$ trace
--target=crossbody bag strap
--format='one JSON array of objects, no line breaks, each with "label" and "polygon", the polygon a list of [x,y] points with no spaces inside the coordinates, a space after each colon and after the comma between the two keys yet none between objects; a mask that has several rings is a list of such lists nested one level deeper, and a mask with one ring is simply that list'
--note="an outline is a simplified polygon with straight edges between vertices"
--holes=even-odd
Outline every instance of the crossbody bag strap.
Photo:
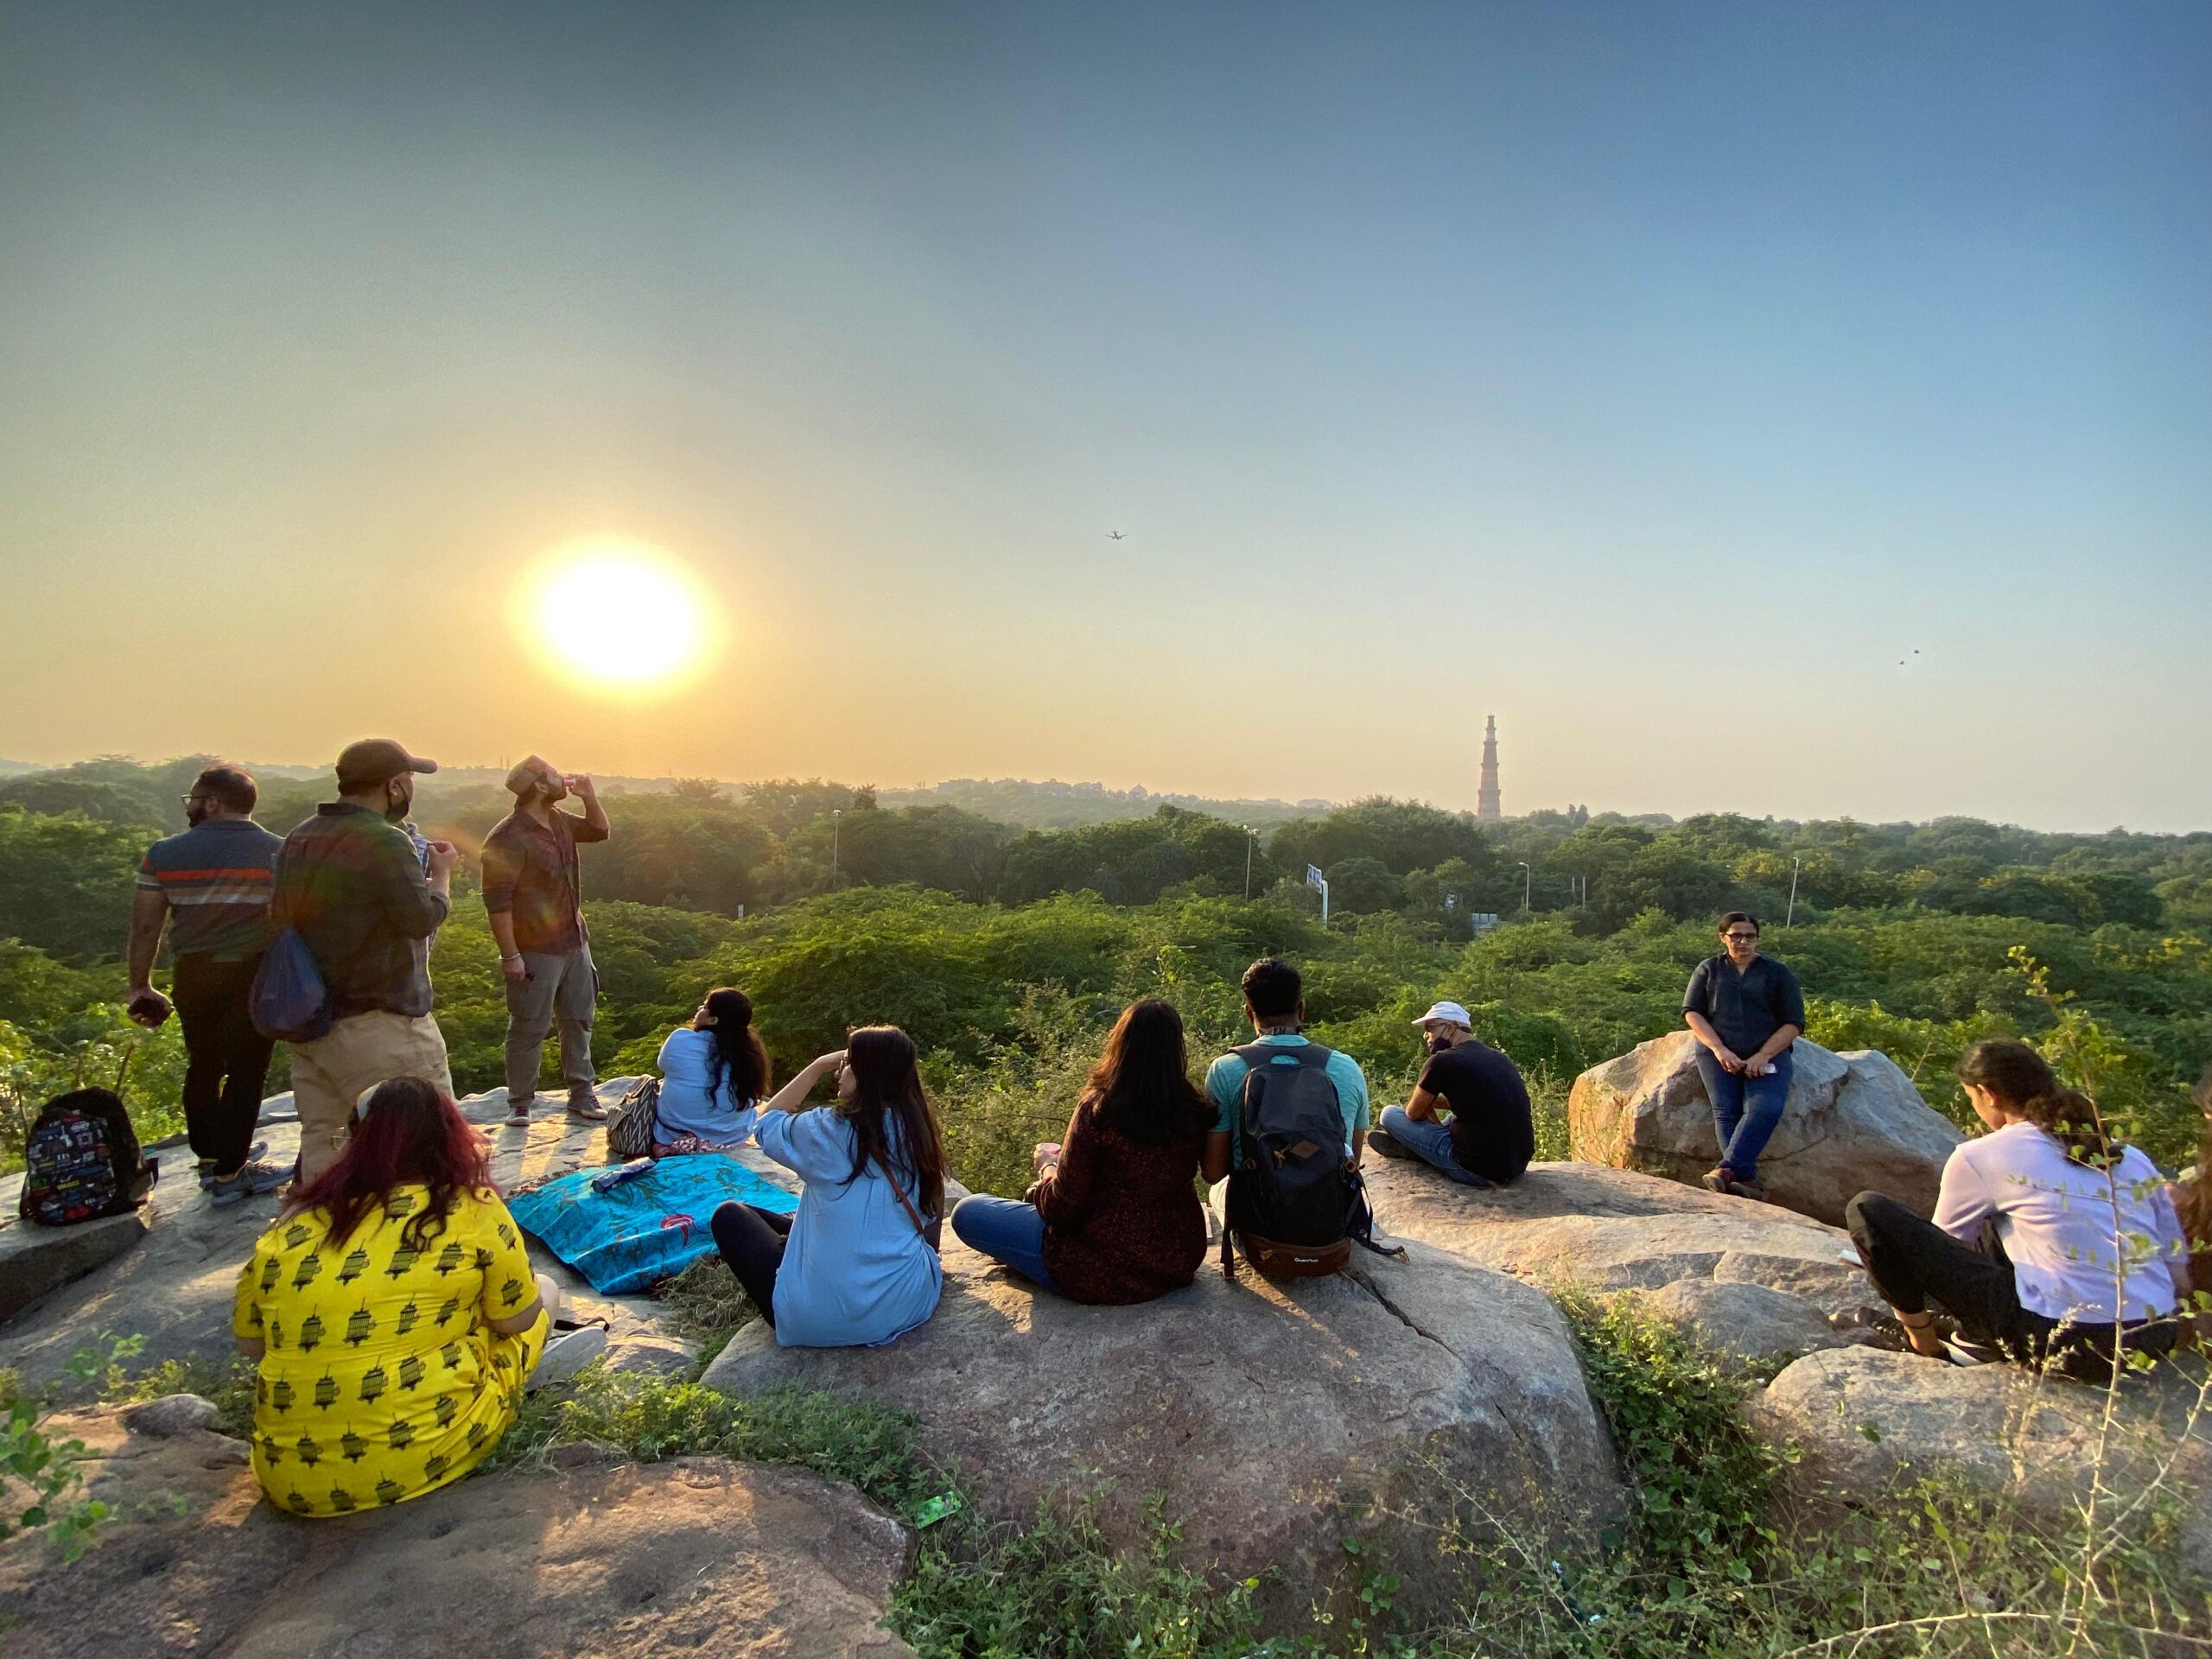
[{"label": "crossbody bag strap", "polygon": [[925,1221],[912,1203],[908,1199],[882,1152],[879,1150],[874,1154],[877,1164],[892,1190],[918,1233],[932,1249],[940,1249],[941,1225],[934,1228]]}]

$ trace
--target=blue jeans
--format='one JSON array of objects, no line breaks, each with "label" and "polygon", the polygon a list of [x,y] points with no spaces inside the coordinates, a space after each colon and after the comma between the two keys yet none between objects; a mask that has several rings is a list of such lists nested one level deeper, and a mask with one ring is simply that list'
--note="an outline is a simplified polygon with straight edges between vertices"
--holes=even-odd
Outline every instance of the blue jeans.
[{"label": "blue jeans", "polygon": [[1773,1070],[1762,1078],[1725,1071],[1710,1051],[1700,1044],[1694,1059],[1713,1108],[1721,1165],[1738,1179],[1756,1180],[1758,1160],[1774,1132],[1783,1115],[1793,1073],[1793,1052],[1786,1049],[1771,1060]]},{"label": "blue jeans", "polygon": [[1046,1264],[1043,1253],[1045,1224],[1038,1210],[1025,1202],[984,1195],[973,1195],[957,1203],[949,1218],[955,1235],[971,1249],[997,1260],[1042,1287],[1057,1293],[1059,1289]]},{"label": "blue jeans", "polygon": [[1462,1184],[1487,1187],[1492,1183],[1460,1166],[1456,1158],[1452,1133],[1448,1126],[1436,1122],[1414,1120],[1402,1107],[1389,1106],[1381,1113],[1380,1128],[1408,1150]]}]

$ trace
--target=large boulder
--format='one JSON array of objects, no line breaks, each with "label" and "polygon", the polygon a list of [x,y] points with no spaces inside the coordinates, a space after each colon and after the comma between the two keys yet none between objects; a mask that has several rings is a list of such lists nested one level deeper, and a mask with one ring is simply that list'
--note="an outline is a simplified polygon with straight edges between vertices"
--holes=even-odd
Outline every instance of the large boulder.
[{"label": "large boulder", "polygon": [[1807,1355],[1783,1370],[1748,1406],[1752,1427],[1776,1446],[1797,1448],[1792,1481],[1807,1497],[1848,1503],[1877,1501],[1903,1478],[1949,1474],[1980,1492],[2013,1499],[2031,1520],[2054,1530],[2076,1527],[2101,1452],[2106,1512],[2131,1502],[2165,1468],[2164,1487],[2182,1512],[2180,1550],[2183,1567],[2212,1588],[2212,1507],[2202,1496],[2212,1476],[2212,1421],[2198,1409],[2202,1359],[2189,1357],[2128,1380],[2107,1424],[2107,1391],[2000,1363],[1960,1369],[1909,1354],[1860,1348]]},{"label": "large boulder", "polygon": [[1630,1171],[1571,1162],[1535,1164],[1510,1186],[1473,1188],[1453,1184],[1421,1164],[1398,1160],[1370,1166],[1365,1175],[1379,1226],[1392,1237],[1417,1240],[1540,1285],[1571,1281],[1596,1290],[1657,1290],[1681,1281],[1759,1286],[1798,1298],[1821,1316],[1850,1312],[1874,1300],[1863,1270],[1839,1259],[1851,1241],[1841,1230],[1784,1210]]},{"label": "large boulder", "polygon": [[300,1521],[264,1503],[251,1473],[226,1457],[220,1436],[125,1437],[111,1414],[61,1421],[95,1450],[89,1491],[116,1508],[94,1550],[65,1568],[45,1538],[28,1534],[0,1546],[0,1591],[10,1659],[157,1659],[218,1651],[243,1659],[382,1659],[455,1650],[479,1659],[547,1659],[576,1654],[639,1656],[685,1651],[814,1657],[911,1653],[880,1622],[912,1558],[912,1535],[848,1486],[797,1471],[708,1459],[474,1477],[409,1503],[342,1520]]},{"label": "large boulder", "polygon": [[[1436,1500],[1438,1472],[1475,1487],[1494,1511],[1541,1531],[1565,1532],[1615,1512],[1623,1495],[1611,1445],[1585,1386],[1573,1341],[1557,1309],[1538,1291],[1461,1259],[1415,1245],[1408,1262],[1361,1255],[1347,1273],[1279,1287],[1243,1268],[1232,1285],[1209,1262],[1192,1287],[1139,1307],[1086,1307],[1039,1291],[948,1239],[944,1297],[931,1322],[885,1349],[779,1349],[765,1325],[743,1330],[705,1372],[707,1385],[744,1396],[795,1383],[915,1412],[924,1450],[954,1465],[990,1514],[1026,1521],[1041,1499],[1097,1497],[1100,1523],[1124,1548],[1143,1541],[1147,1499],[1163,1496],[1168,1517],[1180,1521],[1183,1560],[1246,1576],[1280,1567],[1277,1587],[1300,1599],[1332,1579],[1347,1530]],[[1408,1604],[1445,1590],[1440,1562],[1436,1583],[1409,1578]]]},{"label": "large boulder", "polygon": [[[1794,1073],[1783,1118],[1759,1162],[1759,1177],[1773,1203],[1832,1224],[1840,1224],[1847,1202],[1861,1190],[1882,1191],[1924,1212],[1933,1211],[1944,1161],[1963,1137],[1955,1126],[1928,1106],[1909,1077],[1886,1056],[1872,1050],[1835,1053],[1802,1039],[1793,1046]],[[1695,1185],[1719,1157],[1709,1098],[1694,1063],[1696,1039],[1681,1030],[1659,1038],[1581,1074],[1573,1085],[1569,1103],[1571,1147],[1577,1160],[1637,1170]]]}]

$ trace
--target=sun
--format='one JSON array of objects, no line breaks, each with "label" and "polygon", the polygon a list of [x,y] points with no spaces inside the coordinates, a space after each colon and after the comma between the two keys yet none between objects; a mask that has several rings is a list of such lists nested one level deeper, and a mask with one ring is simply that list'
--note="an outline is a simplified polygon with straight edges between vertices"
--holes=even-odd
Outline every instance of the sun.
[{"label": "sun", "polygon": [[671,689],[696,674],[709,656],[717,632],[714,606],[693,574],[662,550],[632,541],[598,538],[556,548],[517,584],[514,621],[518,633],[556,671],[612,690],[644,693]]}]

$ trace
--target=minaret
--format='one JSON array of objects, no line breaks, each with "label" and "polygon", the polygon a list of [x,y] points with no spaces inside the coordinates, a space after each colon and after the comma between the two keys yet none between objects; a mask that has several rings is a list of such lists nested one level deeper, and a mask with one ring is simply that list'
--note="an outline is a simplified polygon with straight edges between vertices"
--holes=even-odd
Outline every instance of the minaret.
[{"label": "minaret", "polygon": [[1493,823],[1501,821],[1502,816],[1495,716],[1488,715],[1483,750],[1476,817],[1480,822]]}]

